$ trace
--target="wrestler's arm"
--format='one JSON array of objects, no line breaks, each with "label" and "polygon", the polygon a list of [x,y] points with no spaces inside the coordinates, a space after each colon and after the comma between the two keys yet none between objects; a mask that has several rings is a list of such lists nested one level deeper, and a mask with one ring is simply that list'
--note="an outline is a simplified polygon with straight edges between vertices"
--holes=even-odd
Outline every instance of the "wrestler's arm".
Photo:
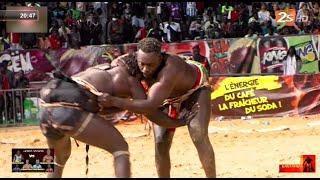
[{"label": "wrestler's arm", "polygon": [[[163,112],[159,109],[154,110],[156,111],[152,111],[144,114],[149,120],[161,126],[168,128],[180,127],[181,126],[186,125],[186,121],[183,119],[178,119],[180,120],[170,118],[167,114]],[[146,99],[147,97],[143,88],[140,82],[135,78],[131,78],[129,79],[131,94],[132,92],[132,97],[135,99]]]}]

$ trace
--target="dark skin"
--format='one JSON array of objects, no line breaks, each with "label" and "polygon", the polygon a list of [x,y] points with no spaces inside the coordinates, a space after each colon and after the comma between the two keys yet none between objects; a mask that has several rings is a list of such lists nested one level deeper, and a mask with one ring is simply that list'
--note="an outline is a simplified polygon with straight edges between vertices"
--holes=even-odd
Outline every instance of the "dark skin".
[{"label": "dark skin", "polygon": [[206,68],[209,73],[210,71],[209,64],[207,58],[201,55],[200,52],[200,48],[199,46],[195,46],[193,49],[193,58],[194,60],[199,62],[203,64],[207,64],[207,67]]},{"label": "dark skin", "polygon": [[[101,148],[111,153],[119,151],[128,151],[128,145],[120,132],[116,129],[112,123],[95,114],[92,121],[87,126],[82,133],[75,137],[73,137],[74,131],[66,132],[64,137],[58,140],[51,139],[47,137],[47,141],[50,148],[54,149],[56,158],[55,162],[62,165],[66,163],[71,153],[71,145],[70,136],[87,144]],[[105,71],[90,68],[85,71],[73,76],[76,77],[81,77],[82,79],[87,81],[94,86],[100,92],[112,94],[112,95],[126,98],[130,97],[137,98],[146,98],[146,95],[140,82],[137,78],[130,76],[126,68],[123,64],[119,63],[120,65],[109,70]],[[146,116],[152,121],[166,127],[178,127],[186,124],[184,120],[179,121],[171,119],[164,113],[157,109]],[[129,156],[120,156],[114,159],[115,173],[116,177],[130,177],[130,167]],[[48,174],[48,177],[62,177],[64,167],[62,167],[55,165],[53,173]],[[101,114],[113,113],[121,110],[117,108],[104,108]],[[86,112],[81,112],[83,120],[87,117],[88,113]],[[74,128],[78,129],[79,127]]]},{"label": "dark skin", "polygon": [[[147,99],[141,100],[136,99],[132,100],[111,96],[107,93],[100,97],[100,103],[106,107],[114,106],[138,113],[148,114],[161,106],[165,99],[181,96],[189,91],[195,83],[197,75],[196,67],[188,64],[179,57],[170,55],[167,58],[165,65],[155,78],[154,76],[157,69],[165,57],[160,54],[162,53],[145,53],[140,49],[137,53],[137,60],[141,71],[146,81],[149,82],[149,89]],[[208,136],[208,127],[211,113],[210,96],[211,91],[210,88],[204,88],[199,91],[196,100],[199,106],[199,110],[196,115],[192,118],[188,124],[188,130],[193,142],[197,149],[202,165],[207,177],[216,177],[215,162],[214,152]],[[174,132],[162,126],[154,125],[155,149],[155,158],[157,171],[159,177],[170,177],[170,171],[171,167],[169,151],[170,149]],[[155,81],[153,84],[150,82]]]}]

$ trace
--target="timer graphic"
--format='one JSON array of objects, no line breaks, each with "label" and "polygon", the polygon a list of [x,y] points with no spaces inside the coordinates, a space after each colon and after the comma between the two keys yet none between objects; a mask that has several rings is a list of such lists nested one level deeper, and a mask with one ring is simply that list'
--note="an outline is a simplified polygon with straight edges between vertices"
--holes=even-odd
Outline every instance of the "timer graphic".
[{"label": "timer graphic", "polygon": [[39,19],[39,11],[37,10],[0,10],[0,21],[12,21],[29,20],[38,21]]}]

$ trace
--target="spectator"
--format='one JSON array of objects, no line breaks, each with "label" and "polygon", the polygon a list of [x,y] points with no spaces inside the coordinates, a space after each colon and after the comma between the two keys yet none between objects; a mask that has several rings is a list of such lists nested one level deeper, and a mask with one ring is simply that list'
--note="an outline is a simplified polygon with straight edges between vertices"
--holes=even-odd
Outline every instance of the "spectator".
[{"label": "spectator", "polygon": [[231,21],[232,23],[237,22],[239,21],[240,17],[240,9],[239,5],[236,5],[232,12],[231,13]]},{"label": "spectator", "polygon": [[75,25],[77,21],[76,20],[72,18],[71,14],[70,13],[72,12],[69,11],[66,15],[66,17],[64,21],[64,23],[65,23],[67,27],[72,27],[72,25]]},{"label": "spectator", "polygon": [[77,20],[80,19],[81,13],[81,11],[76,7],[76,3],[74,2],[72,2],[72,7],[69,12],[71,13],[69,14],[71,14],[73,19]]},{"label": "spectator", "polygon": [[310,24],[310,12],[307,8],[307,4],[306,3],[302,3],[301,9],[299,9],[299,10],[296,17],[296,22],[299,24],[297,25],[302,24],[305,26]]},{"label": "spectator", "polygon": [[320,21],[320,10],[319,3],[317,2],[315,2],[312,9],[312,12],[314,20],[318,22]]},{"label": "spectator", "polygon": [[249,27],[248,32],[248,34],[244,36],[247,38],[250,37],[250,38],[254,38],[254,39],[258,38],[258,37],[257,33],[256,35],[253,28],[251,27]]},{"label": "spectator", "polygon": [[197,16],[197,13],[196,2],[187,2],[186,10],[186,14],[189,18]]},{"label": "spectator", "polygon": [[171,13],[171,17],[172,17],[174,21],[179,22],[182,18],[181,14],[182,8],[181,10],[180,3],[178,2],[171,2],[170,7],[169,5]]},{"label": "spectator", "polygon": [[82,12],[80,20],[77,21],[77,25],[79,30],[80,38],[80,46],[84,46],[89,45],[90,39],[90,34],[89,25],[91,22],[90,23],[86,21],[86,17],[84,12],[83,14]]},{"label": "spectator", "polygon": [[144,22],[145,26],[150,27],[152,26],[152,20],[151,13],[148,13],[145,18],[145,21]]},{"label": "spectator", "polygon": [[157,2],[156,5],[156,11],[157,19],[160,23],[162,17],[161,16],[162,10],[161,5],[164,3],[162,2]]},{"label": "spectator", "polygon": [[230,38],[231,37],[232,25],[230,20],[227,20],[227,23],[221,22],[223,23],[221,23],[223,34],[224,32],[223,37],[228,38]]},{"label": "spectator", "polygon": [[193,47],[193,60],[201,63],[207,70],[207,72],[210,72],[210,65],[208,59],[206,57],[201,55],[200,53],[200,49],[199,45],[197,45]]},{"label": "spectator", "polygon": [[[7,114],[9,111],[9,119],[11,119],[12,118],[11,113],[12,108],[10,105],[12,101],[10,93],[2,91],[0,91],[0,112],[1,120],[7,119],[8,118],[8,114]],[[7,90],[11,89],[9,77],[5,70],[5,63],[3,62],[1,63],[0,64],[0,90]],[[3,113],[5,113],[4,116],[6,118],[3,118]],[[5,109],[6,108],[8,109]]]},{"label": "spectator", "polygon": [[49,40],[51,45],[51,49],[57,49],[61,48],[61,42],[59,37],[58,30],[53,30],[51,34],[50,36],[49,34]]},{"label": "spectator", "polygon": [[43,50],[49,49],[51,46],[50,41],[48,36],[47,35],[49,34],[42,34],[38,39],[38,47]]},{"label": "spectator", "polygon": [[141,27],[143,28],[140,28],[135,36],[135,41],[133,42],[137,42],[143,39],[147,36],[147,31],[146,27]]},{"label": "spectator", "polygon": [[108,16],[111,17],[118,14],[120,12],[119,9],[117,2],[112,2],[108,12],[109,13]]},{"label": "spectator", "polygon": [[133,15],[132,20],[132,26],[137,29],[141,29],[139,28],[145,27],[145,25],[144,20],[140,17],[136,15]]},{"label": "spectator", "polygon": [[126,3],[125,6],[125,8],[123,12],[124,15],[127,20],[131,19],[132,15],[132,11],[131,6],[129,3]]},{"label": "spectator", "polygon": [[12,50],[16,50],[23,49],[20,47],[21,39],[21,33],[10,33],[10,41],[11,39],[10,45],[11,43],[10,48]]},{"label": "spectator", "polygon": [[243,27],[247,27],[248,25],[249,15],[249,11],[248,6],[246,6],[242,1],[240,5],[239,9],[240,8],[239,12],[240,16],[239,19],[240,23]]},{"label": "spectator", "polygon": [[35,163],[32,167],[32,169],[38,170],[43,169],[40,163],[40,160],[38,159],[36,159],[36,165]]},{"label": "spectator", "polygon": [[61,20],[65,18],[65,10],[62,6],[61,8],[61,3],[59,2],[57,2],[56,6],[52,12],[52,15],[54,20],[59,19]]},{"label": "spectator", "polygon": [[271,27],[268,28],[268,33],[264,35],[264,37],[273,36],[278,36],[279,34],[274,32],[273,28]]},{"label": "spectator", "polygon": [[53,20],[52,22],[52,26],[49,30],[49,33],[52,33],[53,30],[57,30],[58,32],[59,28],[59,25],[57,20]]},{"label": "spectator", "polygon": [[123,27],[123,43],[130,43],[134,42],[134,30],[131,23],[131,20],[126,18],[125,16],[122,17]]},{"label": "spectator", "polygon": [[113,20],[109,22],[108,27],[107,33],[108,39],[108,43],[113,44],[121,44],[123,41],[123,25],[121,21],[121,20],[118,19],[118,16],[114,15],[112,19]]},{"label": "spectator", "polygon": [[10,42],[8,34],[6,34],[1,38],[1,42],[3,45],[3,50],[9,49],[10,47]]},{"label": "spectator", "polygon": [[[5,75],[8,79],[8,83],[9,83],[7,88],[5,89],[10,89],[14,88],[14,73],[10,70],[8,69],[8,65],[10,61],[3,61],[2,64],[2,70],[1,68],[0,72],[2,76]],[[4,85],[7,83],[5,83],[2,85],[6,86],[8,85]]]},{"label": "spectator", "polygon": [[231,18],[231,12],[233,11],[233,7],[226,2],[225,2],[223,6],[222,4],[221,11],[223,18],[223,20],[228,20],[226,19],[230,20]]},{"label": "spectator", "polygon": [[169,20],[165,25],[164,29],[164,33],[166,33],[167,37],[167,42],[174,42],[181,41],[181,33],[180,24],[173,21],[171,16],[170,18],[169,16]]},{"label": "spectator", "polygon": [[[206,34],[209,39],[211,39],[220,38],[222,33],[221,34],[221,29],[219,28],[219,24],[217,23],[211,22],[212,24],[211,23],[207,29]],[[212,21],[211,19],[210,21]]]},{"label": "spectator", "polygon": [[90,44],[93,45],[97,45],[101,44],[100,38],[102,34],[102,26],[100,22],[99,21],[99,17],[95,16],[94,15],[93,20],[90,26],[89,27],[91,33],[90,38],[91,36]]},{"label": "spectator", "polygon": [[59,36],[61,43],[62,48],[68,48],[69,46],[69,36],[71,32],[69,28],[67,27],[66,26],[64,22],[61,22],[61,26],[58,31],[59,32]]},{"label": "spectator", "polygon": [[291,46],[288,51],[287,54],[288,55],[284,58],[283,65],[284,71],[284,75],[291,75],[298,74],[302,66],[302,62],[300,58],[297,54],[295,49],[294,46]]},{"label": "spectator", "polygon": [[[15,91],[14,96],[16,107],[16,113],[15,115],[19,122],[22,122],[22,119],[25,119],[24,114],[25,114],[24,111],[23,103],[26,97],[26,91],[22,90],[17,90],[19,91]],[[14,87],[18,89],[24,89],[29,87],[29,80],[25,77],[24,72],[25,71],[21,70],[15,75],[14,83]]]},{"label": "spectator", "polygon": [[26,49],[32,49],[35,44],[36,46],[37,41],[37,37],[36,37],[35,33],[22,33],[21,38],[21,43],[23,48]]},{"label": "spectator", "polygon": [[158,39],[160,42],[161,40],[161,38],[163,34],[163,31],[160,29],[156,20],[153,20],[152,23],[152,27],[153,28],[149,29],[147,36],[148,37],[152,37]]},{"label": "spectator", "polygon": [[80,48],[81,37],[80,36],[79,30],[78,30],[76,25],[73,25],[71,29],[70,38],[70,43],[69,43],[71,48],[78,49]]},{"label": "spectator", "polygon": [[95,11],[97,11],[97,16],[98,14],[99,21],[101,25],[102,30],[101,35],[100,42],[103,44],[107,43],[106,42],[107,21],[106,13],[105,10],[106,12],[106,7],[104,6],[101,7],[103,8],[99,8]]},{"label": "spectator", "polygon": [[196,39],[195,38],[195,37],[200,36],[201,26],[202,28],[201,24],[201,20],[198,16],[198,18],[193,20],[190,25],[189,29],[189,33],[192,40]]},{"label": "spectator", "polygon": [[189,32],[188,34],[189,27],[187,23],[186,24],[182,18],[180,21],[181,28],[180,26],[181,30],[181,36],[182,40],[189,40],[190,39],[189,36]]},{"label": "spectator", "polygon": [[22,168],[22,170],[31,170],[33,168],[31,164],[29,164],[29,159],[26,159],[25,163]]},{"label": "spectator", "polygon": [[263,35],[267,33],[268,29],[268,27],[267,29],[270,19],[271,21],[270,17],[270,13],[267,9],[267,7],[265,3],[262,3],[261,5],[261,9],[258,13],[258,16],[261,28],[262,28],[262,33]]},{"label": "spectator", "polygon": [[248,23],[249,25],[255,23],[259,23],[259,20],[258,13],[254,13],[252,16],[251,18],[250,16],[250,20],[249,18]]},{"label": "spectator", "polygon": [[278,2],[272,2],[272,11],[275,12],[279,10],[280,10],[280,8]]}]

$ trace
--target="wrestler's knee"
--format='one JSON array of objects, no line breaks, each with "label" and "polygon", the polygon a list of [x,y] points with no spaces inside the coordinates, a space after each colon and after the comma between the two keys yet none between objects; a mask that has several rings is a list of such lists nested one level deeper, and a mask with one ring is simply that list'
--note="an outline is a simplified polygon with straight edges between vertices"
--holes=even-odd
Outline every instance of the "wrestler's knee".
[{"label": "wrestler's knee", "polygon": [[192,141],[196,144],[200,144],[204,142],[208,137],[208,135],[207,131],[204,130],[199,127],[189,127],[189,131]]},{"label": "wrestler's knee", "polygon": [[65,164],[69,158],[71,154],[71,150],[65,150],[65,152],[60,154],[61,155],[57,155],[55,156],[56,160],[55,158],[55,163],[57,163],[61,165],[65,165]]},{"label": "wrestler's knee", "polygon": [[122,141],[122,143],[118,145],[117,149],[111,152],[114,158],[122,157],[127,156],[129,157],[130,153],[129,155],[129,148],[128,143],[124,141],[123,143]]},{"label": "wrestler's knee", "polygon": [[170,148],[170,144],[162,142],[158,143],[155,143],[155,149],[156,155],[161,155],[166,154],[168,153]]}]

